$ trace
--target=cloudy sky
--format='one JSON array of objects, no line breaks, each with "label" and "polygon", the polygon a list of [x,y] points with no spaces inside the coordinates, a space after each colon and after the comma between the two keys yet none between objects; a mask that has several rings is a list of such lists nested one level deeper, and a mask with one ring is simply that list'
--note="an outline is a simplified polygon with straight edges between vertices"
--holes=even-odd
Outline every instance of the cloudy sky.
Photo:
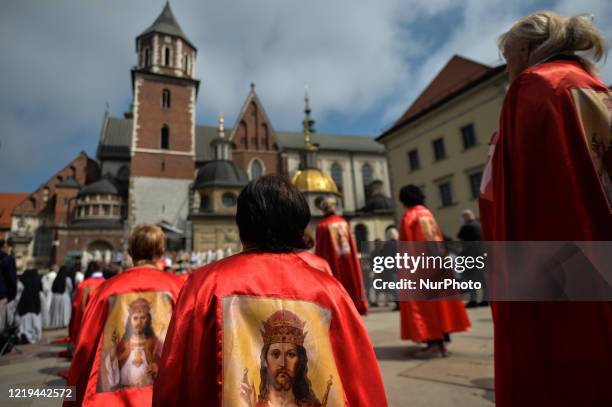
[{"label": "cloudy sky", "polygon": [[[227,123],[232,126],[253,81],[274,128],[278,130],[299,131],[303,106],[303,85],[308,82],[313,112],[319,132],[376,136],[404,111],[453,54],[459,54],[489,65],[501,64],[494,40],[518,17],[540,9],[550,9],[564,15],[591,13],[609,41],[612,37],[612,3],[608,0],[470,0],[459,2],[452,0],[262,0],[171,0],[171,6],[184,32],[198,48],[196,75],[201,81],[197,110],[197,124],[214,124],[218,112],[225,111]],[[0,106],[0,191],[32,191],[83,150],[94,157],[106,103],[112,116],[121,116],[131,101],[130,69],[136,62],[134,38],[148,27],[162,10],[165,0],[0,0],[1,97]],[[604,81],[612,84],[612,61],[600,67]]]}]

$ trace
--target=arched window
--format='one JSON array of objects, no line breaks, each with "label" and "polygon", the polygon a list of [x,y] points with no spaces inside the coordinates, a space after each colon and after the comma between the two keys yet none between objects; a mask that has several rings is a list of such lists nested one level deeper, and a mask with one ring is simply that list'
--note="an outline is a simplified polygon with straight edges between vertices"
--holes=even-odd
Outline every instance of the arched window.
[{"label": "arched window", "polygon": [[162,109],[165,110],[169,109],[170,107],[170,100],[171,102],[170,95],[171,97],[170,92],[168,89],[164,89],[162,93]]},{"label": "arched window", "polygon": [[170,138],[169,132],[169,128],[167,125],[163,125],[161,131],[161,146],[160,144],[161,149],[169,149],[169,136]]},{"label": "arched window", "polygon": [[339,190],[341,190],[343,185],[343,171],[341,165],[337,163],[333,163],[331,167],[331,176]]},{"label": "arched window", "polygon": [[270,148],[269,141],[269,129],[266,123],[265,122],[262,126],[263,130],[263,139],[264,149],[266,149],[266,150]]},{"label": "arched window", "polygon": [[245,122],[241,120],[240,125],[240,133],[242,136],[242,141],[243,147],[244,149],[248,149],[248,140],[247,127]]},{"label": "arched window", "polygon": [[149,49],[148,47],[144,49],[144,67],[148,67],[151,63],[150,56],[150,47]]},{"label": "arched window", "polygon": [[165,47],[164,50],[164,65],[166,66],[170,66],[171,62],[171,52],[169,47]]},{"label": "arched window", "polygon": [[372,183],[373,179],[373,171],[371,166],[367,163],[362,166],[362,178],[364,190],[364,195],[367,196],[368,194],[368,188],[371,183]]},{"label": "arched window", "polygon": [[263,166],[261,162],[257,159],[254,159],[251,164],[249,174],[250,172],[250,179],[252,180],[259,177],[263,175]]},{"label": "arched window", "polygon": [[183,59],[183,68],[185,73],[187,73],[189,72],[189,68],[188,63],[189,62],[187,54],[184,54]]}]

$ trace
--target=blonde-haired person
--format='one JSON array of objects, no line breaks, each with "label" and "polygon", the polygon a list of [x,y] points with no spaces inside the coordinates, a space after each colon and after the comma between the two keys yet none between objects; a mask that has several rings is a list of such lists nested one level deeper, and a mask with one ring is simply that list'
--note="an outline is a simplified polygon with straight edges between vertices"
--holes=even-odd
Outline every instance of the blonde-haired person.
[{"label": "blonde-haired person", "polygon": [[[596,63],[605,53],[604,39],[589,16],[562,17],[550,12],[538,12],[517,21],[499,40],[499,47],[507,61],[507,69],[511,83],[504,102],[497,137],[492,142],[492,151],[483,182],[480,211],[485,240],[516,241],[558,240],[569,241],[612,241],[612,147],[611,120],[612,94],[596,75]],[[612,306],[610,302],[543,302],[494,302],[496,403],[499,406],[543,406],[612,405],[612,388],[609,382],[612,375]]]},{"label": "blonde-haired person", "polygon": [[154,225],[140,225],[135,227],[129,238],[129,253],[132,258],[134,266],[101,284],[91,295],[84,314],[75,354],[70,367],[68,385],[76,387],[76,402],[65,401],[64,405],[86,405],[90,406],[105,405],[152,405],[152,385],[157,375],[164,338],[182,283],[171,274],[159,270],[156,263],[165,251],[165,235],[159,227]]}]

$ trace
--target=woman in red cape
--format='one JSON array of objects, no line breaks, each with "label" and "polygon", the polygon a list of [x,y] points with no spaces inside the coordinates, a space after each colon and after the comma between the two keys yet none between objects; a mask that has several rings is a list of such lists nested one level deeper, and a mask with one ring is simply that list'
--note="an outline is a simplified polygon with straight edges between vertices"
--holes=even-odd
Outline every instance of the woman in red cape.
[{"label": "woman in red cape", "polygon": [[356,246],[348,222],[343,218],[335,214],[336,206],[336,198],[325,198],[320,205],[325,217],[317,226],[315,251],[316,255],[326,260],[329,264],[333,274],[346,290],[353,301],[358,312],[363,315],[367,315],[368,307],[360,262]]},{"label": "woman in red cape", "polygon": [[[402,339],[418,342],[427,342],[428,346],[414,354],[418,357],[447,356],[444,342],[449,340],[450,333],[464,331],[471,326],[462,300],[441,300],[419,301],[411,300],[409,301],[400,301],[401,335]],[[400,230],[400,241],[443,241],[443,237],[437,224],[432,214],[424,205],[424,196],[420,188],[413,185],[408,185],[401,188],[400,193],[400,200],[406,209],[401,221]]]},{"label": "woman in red cape", "polygon": [[[484,177],[480,207],[485,239],[505,241],[612,240],[612,211],[611,207],[612,149],[611,121],[612,99],[609,89],[595,76],[593,64],[585,58],[576,56],[575,51],[590,51],[597,61],[604,51],[603,38],[587,17],[564,18],[549,12],[539,12],[517,21],[499,40],[500,49],[506,58],[511,85],[504,101],[499,130],[488,166],[491,176]],[[612,405],[612,304],[608,302],[500,302],[492,303],[495,334],[495,378],[496,404],[501,407],[514,406],[595,406]]]},{"label": "woman in red cape", "polygon": [[92,291],[105,281],[99,263],[93,260],[88,266],[88,270],[86,271],[84,281],[78,285],[72,300],[72,309],[71,318],[69,326],[69,336],[72,344],[76,346],[81,325],[82,317],[86,307],[87,302]]},{"label": "woman in red cape", "polygon": [[387,406],[383,385],[373,349],[364,326],[350,298],[337,280],[320,269],[319,260],[311,265],[312,256],[300,256],[298,252],[304,248],[303,232],[310,219],[310,212],[305,198],[288,180],[279,176],[261,176],[248,184],[238,198],[236,219],[244,251],[203,267],[196,271],[184,285],[168,331],[153,396],[153,406],[264,406],[273,405],[324,406]]},{"label": "woman in red cape", "polygon": [[[157,373],[161,346],[159,339],[166,329],[162,321],[170,321],[170,315],[161,315],[165,312],[171,313],[181,287],[175,277],[158,269],[153,261],[163,254],[165,237],[159,226],[137,226],[130,237],[129,252],[136,266],[125,271],[100,285],[89,300],[83,318],[75,354],[71,364],[67,386],[76,386],[76,401],[65,401],[64,406],[80,405],[93,406],[145,406],[151,404],[152,392],[152,383]],[[116,319],[116,315],[127,315],[127,319]],[[120,332],[125,325],[125,331],[121,337]]]}]

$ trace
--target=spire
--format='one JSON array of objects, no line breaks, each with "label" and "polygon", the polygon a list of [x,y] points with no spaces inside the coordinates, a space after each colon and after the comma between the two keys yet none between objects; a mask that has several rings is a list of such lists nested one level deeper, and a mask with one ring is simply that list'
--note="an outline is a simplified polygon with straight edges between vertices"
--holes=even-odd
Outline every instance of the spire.
[{"label": "spire", "polygon": [[309,103],[308,90],[307,83],[304,87],[305,94],[304,99],[305,104],[304,111],[303,129],[304,141],[304,147],[301,159],[301,169],[310,169],[317,168],[317,161],[316,157],[318,149],[317,145],[312,143],[311,136],[315,131],[314,126],[315,121],[310,117],[311,111]]},{"label": "spire", "polygon": [[311,143],[311,134],[315,132],[314,125],[315,121],[310,117],[311,111],[309,102],[308,91],[308,85],[305,83],[304,88],[305,95],[304,100],[305,104],[304,111],[303,129],[305,148],[307,150],[312,150],[316,151],[317,147]]},{"label": "spire", "polygon": [[219,115],[217,132],[217,136],[212,140],[210,144],[214,151],[215,156],[214,159],[217,160],[231,160],[231,141],[225,137],[224,129],[225,131],[224,122],[224,114],[221,112]]},{"label": "spire", "polygon": [[154,32],[180,37],[191,45],[193,44],[188,40],[177,21],[171,9],[169,1],[166,1],[165,5],[161,13],[157,18],[153,24],[142,33],[141,33],[139,37]]}]

